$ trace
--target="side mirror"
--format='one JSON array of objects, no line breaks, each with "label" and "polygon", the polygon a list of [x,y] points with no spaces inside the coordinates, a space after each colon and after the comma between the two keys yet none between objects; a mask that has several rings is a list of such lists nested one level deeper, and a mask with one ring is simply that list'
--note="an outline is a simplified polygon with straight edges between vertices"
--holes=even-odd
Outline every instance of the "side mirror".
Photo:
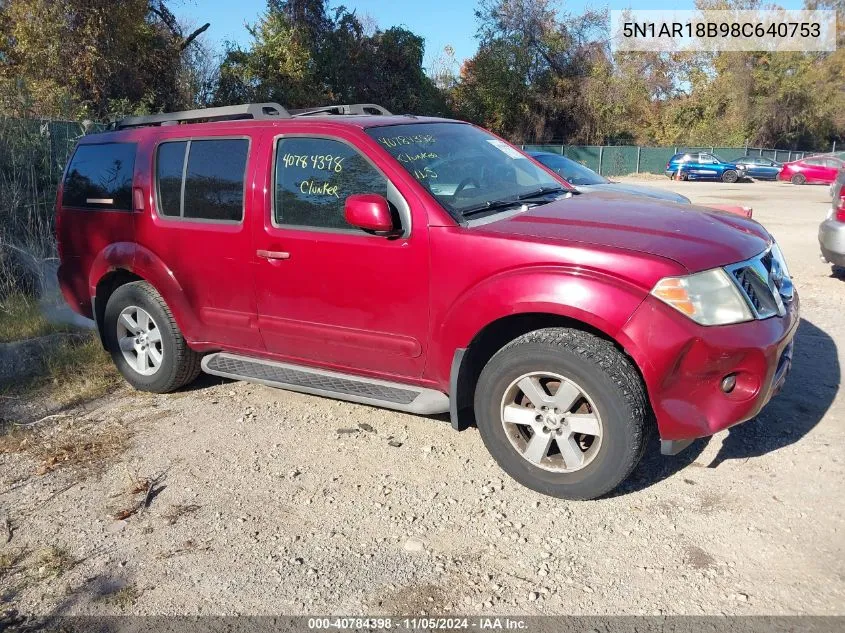
[{"label": "side mirror", "polygon": [[363,230],[379,234],[388,234],[393,232],[395,228],[388,202],[383,196],[376,194],[354,194],[346,197],[344,212],[347,223]]}]

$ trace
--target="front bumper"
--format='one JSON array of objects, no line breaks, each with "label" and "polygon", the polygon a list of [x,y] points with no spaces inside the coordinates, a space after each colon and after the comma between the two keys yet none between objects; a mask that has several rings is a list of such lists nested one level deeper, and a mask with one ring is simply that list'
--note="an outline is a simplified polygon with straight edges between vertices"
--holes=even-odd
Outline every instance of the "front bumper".
[{"label": "front bumper", "polygon": [[826,261],[838,266],[845,266],[845,223],[840,222],[830,216],[820,224],[818,237],[822,256]]},{"label": "front bumper", "polygon": [[[754,417],[783,386],[791,366],[793,339],[799,323],[799,303],[797,292],[785,316],[726,326],[705,327],[695,323],[653,297],[648,297],[632,316],[623,329],[624,336],[632,342],[631,352],[643,375],[662,440],[672,442],[705,437]],[[721,382],[728,374],[736,374],[736,386],[729,394],[722,391]]]}]

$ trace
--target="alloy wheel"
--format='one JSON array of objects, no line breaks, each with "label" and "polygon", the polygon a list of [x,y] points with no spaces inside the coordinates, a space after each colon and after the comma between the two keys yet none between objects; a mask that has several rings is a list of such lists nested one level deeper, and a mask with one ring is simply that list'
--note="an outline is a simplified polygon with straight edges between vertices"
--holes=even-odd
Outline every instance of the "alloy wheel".
[{"label": "alloy wheel", "polygon": [[581,470],[593,461],[600,450],[603,428],[600,415],[586,391],[570,379],[560,375],[546,372],[532,372],[515,379],[505,391],[501,406],[501,419],[507,436],[514,449],[526,460],[538,468],[557,473],[567,473]]},{"label": "alloy wheel", "polygon": [[142,308],[135,306],[129,306],[120,313],[117,323],[117,340],[123,356],[130,368],[140,375],[149,376],[155,374],[160,368],[164,358],[164,352],[160,329],[150,314]]}]

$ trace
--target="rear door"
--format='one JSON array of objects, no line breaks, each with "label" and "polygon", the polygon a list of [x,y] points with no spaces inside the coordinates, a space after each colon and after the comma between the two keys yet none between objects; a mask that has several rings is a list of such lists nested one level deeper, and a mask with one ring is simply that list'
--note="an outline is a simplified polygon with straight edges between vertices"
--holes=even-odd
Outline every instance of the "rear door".
[{"label": "rear door", "polygon": [[[256,225],[256,271],[259,323],[267,351],[286,358],[350,370],[410,377],[420,376],[424,366],[428,326],[429,298],[428,232],[425,211],[402,182],[401,171],[384,159],[378,164],[368,156],[381,151],[372,140],[353,128],[315,128],[307,134],[300,125],[295,133],[278,135],[270,141],[269,163],[265,171],[263,222]],[[392,206],[399,233],[391,238],[373,235],[346,224],[343,207],[347,195],[372,192],[386,197]]]},{"label": "rear door", "polygon": [[255,138],[246,133],[205,133],[187,137],[176,129],[169,137],[150,144],[147,159],[151,165],[151,211],[138,222],[138,241],[162,260],[172,272],[201,327],[193,336],[196,342],[234,350],[261,350],[262,345],[256,322],[256,302],[251,271],[252,251],[250,227],[251,213],[247,191],[251,188],[257,151]]},{"label": "rear door", "polygon": [[825,174],[827,170],[824,158],[810,158],[803,161],[804,168],[801,173],[806,177],[807,181],[812,182],[823,182],[825,178]]}]

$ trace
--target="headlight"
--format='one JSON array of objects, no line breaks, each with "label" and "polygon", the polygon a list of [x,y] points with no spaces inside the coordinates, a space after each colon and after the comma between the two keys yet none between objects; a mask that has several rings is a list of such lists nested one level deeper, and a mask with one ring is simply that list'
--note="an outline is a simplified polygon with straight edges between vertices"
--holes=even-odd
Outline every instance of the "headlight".
[{"label": "headlight", "polygon": [[651,294],[701,325],[724,325],[753,320],[754,317],[738,289],[723,269],[718,268],[682,277],[668,277],[660,280],[655,286]]}]

